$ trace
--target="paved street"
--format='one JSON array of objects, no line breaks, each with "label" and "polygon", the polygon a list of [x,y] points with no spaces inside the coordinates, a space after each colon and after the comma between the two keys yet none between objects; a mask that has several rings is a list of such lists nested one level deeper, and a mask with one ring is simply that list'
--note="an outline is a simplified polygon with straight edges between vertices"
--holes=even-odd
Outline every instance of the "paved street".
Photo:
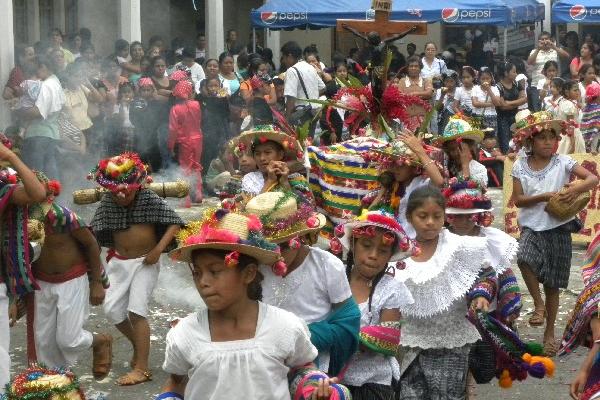
[{"label": "paved street", "polygon": [[[92,400],[101,392],[110,400],[127,400],[150,399],[159,392],[166,376],[161,370],[165,344],[164,340],[171,320],[181,317],[202,306],[201,300],[192,283],[188,269],[185,265],[173,265],[167,261],[162,267],[151,308],[150,323],[152,331],[152,348],[150,360],[154,375],[154,381],[129,388],[119,388],[114,384],[115,379],[126,372],[131,355],[131,350],[126,339],[108,324],[99,307],[94,308],[87,328],[95,332],[109,332],[115,337],[113,370],[107,379],[100,382],[94,381],[91,375],[91,350],[75,369]],[[536,399],[555,400],[568,398],[568,385],[585,354],[586,349],[581,349],[574,354],[557,360],[557,373],[553,379],[540,381],[532,378],[523,383],[515,383],[511,390],[500,389],[495,382],[477,387],[477,399]],[[558,318],[557,337],[561,336],[569,312],[582,286],[579,268],[585,248],[579,247],[574,252],[569,289],[561,292],[561,306]],[[25,365],[25,332],[24,319],[12,330],[13,356],[13,371],[22,369]],[[531,328],[526,324],[527,314],[533,307],[530,296],[525,294],[523,316],[518,322],[519,333],[529,340],[541,340],[543,328]],[[496,210],[501,213],[501,191],[491,191]],[[186,219],[196,214],[197,210],[185,210]],[[82,212],[87,218],[91,208]],[[495,224],[499,224],[503,219],[498,217]],[[527,291],[522,283],[521,290]]]}]

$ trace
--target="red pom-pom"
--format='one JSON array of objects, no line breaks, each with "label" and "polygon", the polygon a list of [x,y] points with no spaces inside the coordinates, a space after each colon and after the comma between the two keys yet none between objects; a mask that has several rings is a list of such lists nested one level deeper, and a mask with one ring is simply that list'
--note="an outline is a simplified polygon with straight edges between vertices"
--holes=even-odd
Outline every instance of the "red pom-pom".
[{"label": "red pom-pom", "polygon": [[248,230],[251,231],[255,231],[253,232],[260,231],[262,228],[262,224],[258,217],[255,215],[251,214],[249,215],[248,216]]},{"label": "red pom-pom", "polygon": [[101,160],[100,159],[99,165],[99,169],[101,170],[105,170],[107,167],[109,160],[105,159]]},{"label": "red pom-pom", "polygon": [[262,144],[266,143],[269,140],[266,137],[262,136],[260,137],[259,138],[259,142]]},{"label": "red pom-pom", "polygon": [[236,268],[239,262],[240,253],[236,251],[232,251],[232,252],[227,254],[224,259],[225,265],[225,266],[229,268]]},{"label": "red pom-pom", "polygon": [[293,237],[295,238],[290,239],[288,243],[288,245],[290,249],[294,249],[296,250],[300,248],[302,244],[299,238],[297,237]]},{"label": "red pom-pom", "polygon": [[343,224],[339,224],[341,225],[337,225],[334,230],[334,235],[339,238],[343,237],[345,233],[344,226]]},{"label": "red pom-pom", "polygon": [[313,216],[309,218],[308,219],[306,223],[307,226],[312,229],[317,228],[320,224],[319,220],[317,217]]},{"label": "red pom-pom", "polygon": [[17,182],[17,176],[13,174],[12,175],[8,175],[8,182],[11,184],[16,184]]},{"label": "red pom-pom", "polygon": [[342,252],[342,245],[340,241],[337,237],[335,237],[331,239],[329,244],[331,252],[335,254],[341,254]]},{"label": "red pom-pom", "polygon": [[59,181],[55,180],[50,180],[47,184],[48,190],[55,196],[59,196],[61,192],[61,185]]},{"label": "red pom-pom", "polygon": [[284,276],[287,271],[287,266],[283,260],[279,260],[272,266],[272,270],[275,275],[280,276]]},{"label": "red pom-pom", "polygon": [[112,178],[118,178],[119,174],[120,174],[119,171],[116,170],[112,172],[111,175]]}]

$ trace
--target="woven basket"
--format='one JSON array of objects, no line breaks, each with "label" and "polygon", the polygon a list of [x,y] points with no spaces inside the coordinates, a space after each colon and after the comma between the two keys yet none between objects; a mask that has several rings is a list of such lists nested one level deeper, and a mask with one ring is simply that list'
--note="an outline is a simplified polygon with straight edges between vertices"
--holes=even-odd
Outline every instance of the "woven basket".
[{"label": "woven basket", "polygon": [[545,207],[545,211],[552,216],[560,220],[567,220],[577,215],[587,205],[590,200],[590,192],[588,191],[581,193],[572,203],[566,203],[560,200],[559,194],[563,192],[561,191],[552,197]]}]

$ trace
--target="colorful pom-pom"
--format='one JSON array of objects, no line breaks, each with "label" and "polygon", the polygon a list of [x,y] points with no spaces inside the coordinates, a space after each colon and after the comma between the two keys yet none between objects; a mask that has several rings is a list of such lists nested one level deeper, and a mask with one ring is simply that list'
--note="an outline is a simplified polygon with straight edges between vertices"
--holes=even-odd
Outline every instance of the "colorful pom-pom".
[{"label": "colorful pom-pom", "polygon": [[335,237],[336,237],[340,238],[344,236],[345,232],[344,225],[342,224],[335,226],[334,233]]},{"label": "colorful pom-pom", "polygon": [[252,232],[256,232],[261,231],[262,227],[262,223],[256,215],[248,215],[248,230]]},{"label": "colorful pom-pom", "polygon": [[299,238],[297,237],[293,237],[295,238],[290,239],[288,243],[289,248],[292,249],[296,250],[300,248],[302,244]]},{"label": "colorful pom-pom", "polygon": [[543,355],[544,352],[543,347],[540,343],[535,342],[531,342],[526,344],[526,351],[531,355],[535,355],[533,356],[539,355]]},{"label": "colorful pom-pom", "polygon": [[341,254],[342,252],[342,245],[339,239],[340,238],[335,237],[331,239],[329,244],[331,252],[335,254]]},{"label": "colorful pom-pom", "polygon": [[283,260],[279,260],[272,266],[272,270],[275,275],[279,276],[283,276],[286,274],[287,270],[287,266]]},{"label": "colorful pom-pom", "polygon": [[320,224],[319,220],[317,217],[313,216],[309,218],[308,217],[306,224],[309,228],[313,229],[318,227]]},{"label": "colorful pom-pom", "polygon": [[502,388],[507,389],[511,387],[512,387],[512,379],[508,370],[504,369],[506,370],[503,370],[499,379],[499,386]]},{"label": "colorful pom-pom", "polygon": [[232,251],[226,255],[224,260],[226,268],[234,268],[238,266],[239,262],[240,253],[236,251]]}]

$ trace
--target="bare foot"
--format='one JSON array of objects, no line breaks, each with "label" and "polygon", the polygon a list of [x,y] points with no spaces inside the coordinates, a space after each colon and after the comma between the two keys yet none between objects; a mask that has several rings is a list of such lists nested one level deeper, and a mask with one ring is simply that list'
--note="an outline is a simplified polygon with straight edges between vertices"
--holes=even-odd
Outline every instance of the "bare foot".
[{"label": "bare foot", "polygon": [[116,382],[119,386],[130,386],[139,384],[153,380],[152,379],[152,375],[149,371],[145,371],[136,368],[124,375],[119,378]]}]

